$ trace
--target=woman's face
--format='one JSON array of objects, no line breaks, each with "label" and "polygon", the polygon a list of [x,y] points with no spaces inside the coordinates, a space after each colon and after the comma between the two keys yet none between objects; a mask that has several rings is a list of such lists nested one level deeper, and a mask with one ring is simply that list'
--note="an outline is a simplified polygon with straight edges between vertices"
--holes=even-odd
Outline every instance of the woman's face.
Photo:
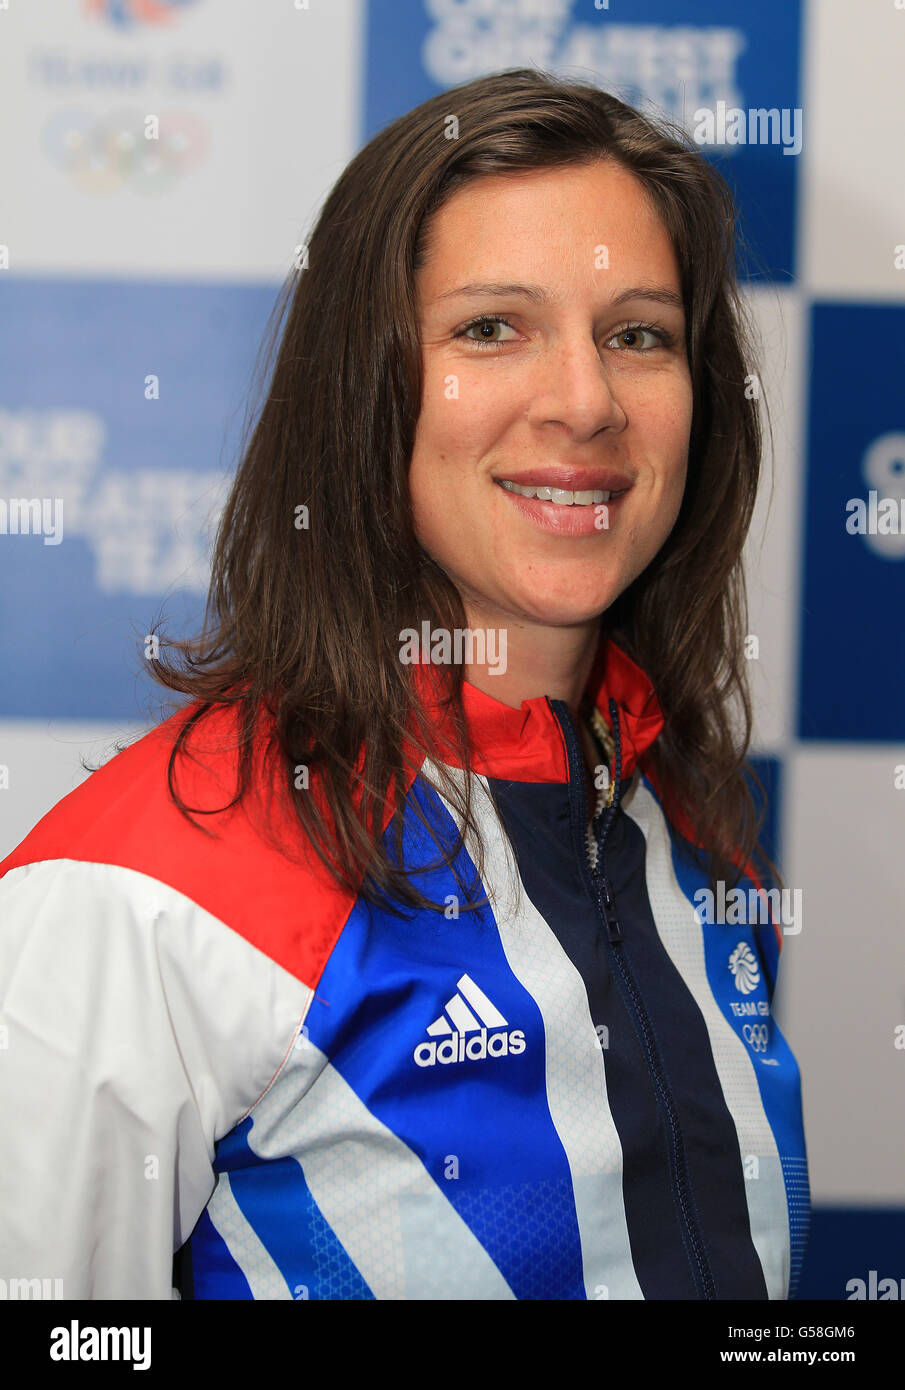
[{"label": "woman's face", "polygon": [[[425,383],[409,476],[418,539],[462,593],[470,626],[573,625],[595,620],[651,562],[678,518],[685,482],[693,400],[678,269],[669,236],[635,177],[611,161],[593,165],[482,178],[455,193],[434,217],[424,266],[416,278]],[[581,493],[574,507],[520,496],[503,486],[506,481]],[[487,315],[490,326],[466,326]]]}]

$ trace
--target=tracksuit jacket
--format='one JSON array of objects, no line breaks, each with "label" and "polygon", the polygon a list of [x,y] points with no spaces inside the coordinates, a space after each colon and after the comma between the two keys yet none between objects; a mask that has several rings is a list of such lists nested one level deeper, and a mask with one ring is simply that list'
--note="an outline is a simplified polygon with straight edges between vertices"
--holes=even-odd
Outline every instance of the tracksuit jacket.
[{"label": "tracksuit jacket", "polygon": [[[389,912],[339,888],[310,850],[286,855],[258,817],[265,806],[292,843],[292,807],[271,801],[263,777],[237,806],[188,821],[171,801],[166,766],[181,711],[113,757],[47,813],[0,869],[0,1278],[57,1280],[66,1299],[782,1299],[793,1296],[808,1226],[809,1198],[798,1066],[770,1013],[782,935],[777,925],[706,923],[693,895],[708,883],[643,763],[665,722],[648,676],[611,640],[602,640],[587,691],[615,735],[614,802],[594,823],[596,866],[586,838],[594,799],[576,725],[565,702],[539,695],[515,709],[464,684],[485,874],[477,881],[473,845],[456,866],[489,902],[467,911],[451,868],[425,869],[439,853],[412,810],[417,800],[444,845],[455,841],[454,811],[418,770],[405,794],[405,861],[420,889],[445,910]],[[217,711],[190,736],[198,757],[177,763],[178,789],[191,807],[224,807],[234,792],[234,715]]]}]

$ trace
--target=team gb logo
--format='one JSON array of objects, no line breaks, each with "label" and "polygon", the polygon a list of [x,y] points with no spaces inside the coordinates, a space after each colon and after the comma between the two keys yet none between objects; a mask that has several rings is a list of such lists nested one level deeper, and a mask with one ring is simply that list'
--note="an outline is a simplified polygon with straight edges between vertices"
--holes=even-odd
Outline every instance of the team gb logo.
[{"label": "team gb logo", "polygon": [[733,975],[736,987],[742,994],[749,994],[756,988],[760,981],[760,974],[756,958],[748,944],[740,941],[729,957],[728,967]]}]

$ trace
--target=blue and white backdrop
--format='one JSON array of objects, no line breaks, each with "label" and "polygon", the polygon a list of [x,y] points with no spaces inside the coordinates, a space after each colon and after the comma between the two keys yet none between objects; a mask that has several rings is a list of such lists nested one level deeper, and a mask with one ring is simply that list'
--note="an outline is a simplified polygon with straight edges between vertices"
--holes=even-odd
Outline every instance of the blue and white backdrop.
[{"label": "blue and white backdrop", "polygon": [[[897,876],[905,854],[905,553],[898,506],[905,493],[905,0],[376,0],[0,0],[0,858],[84,773],[79,759],[100,760],[116,738],[152,721],[156,690],[143,672],[143,637],[164,606],[170,632],[196,624],[202,610],[212,529],[235,456],[262,334],[278,289],[326,192],[356,149],[389,120],[434,93],[484,73],[522,64],[593,79],[621,96],[683,120],[733,183],[758,266],[745,290],[762,338],[762,383],[774,426],[774,452],[747,552],[758,760],[777,794],[771,830],[789,885],[802,891],[800,931],[786,934],[778,1014],[801,1063],[815,1218],[800,1296],[844,1300],[848,1280],[905,1276],[905,897]],[[732,114],[775,107],[774,132]],[[149,112],[159,116],[158,139],[144,138]],[[39,499],[20,515],[15,499]]]}]

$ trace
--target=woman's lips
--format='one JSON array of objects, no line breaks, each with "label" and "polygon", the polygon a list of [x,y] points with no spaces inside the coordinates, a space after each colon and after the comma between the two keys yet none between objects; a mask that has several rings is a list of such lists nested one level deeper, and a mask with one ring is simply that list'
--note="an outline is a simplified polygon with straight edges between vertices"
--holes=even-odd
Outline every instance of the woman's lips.
[{"label": "woman's lips", "polygon": [[497,484],[512,505],[527,519],[549,533],[574,537],[579,536],[592,536],[611,529],[614,517],[630,489],[611,495],[606,503],[573,504],[562,504],[525,497]]}]

